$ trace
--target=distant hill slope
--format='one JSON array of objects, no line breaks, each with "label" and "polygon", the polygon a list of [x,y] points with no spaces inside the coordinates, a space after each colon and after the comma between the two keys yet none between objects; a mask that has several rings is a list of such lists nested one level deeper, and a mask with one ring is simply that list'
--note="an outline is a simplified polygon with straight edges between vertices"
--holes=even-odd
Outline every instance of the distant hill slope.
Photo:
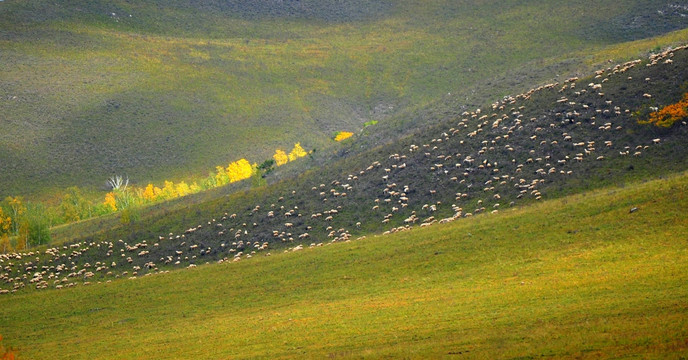
[{"label": "distant hill slope", "polygon": [[[48,281],[50,274],[68,272],[65,283],[77,285],[93,275],[96,279],[154,272],[166,268],[180,268],[212,261],[237,261],[276,249],[341,241],[376,232],[392,233],[502,210],[631,179],[648,179],[688,167],[686,140],[688,126],[682,122],[669,129],[639,124],[654,109],[677,102],[688,92],[688,50],[684,47],[654,55],[649,60],[610,65],[589,77],[544,85],[519,95],[506,97],[491,106],[464,113],[457,118],[439,122],[399,141],[321,166],[298,178],[196,204],[190,204],[181,199],[172,207],[159,206],[147,210],[140,220],[122,226],[115,217],[87,222],[70,228],[78,240],[43,252],[40,257],[12,254],[0,257],[0,263],[6,264],[2,289],[10,291],[26,287],[51,288],[64,285]],[[17,277],[18,272],[45,269],[36,279]],[[73,265],[57,269],[66,256]]]},{"label": "distant hill slope", "polygon": [[[688,311],[685,300],[688,296],[688,222],[684,214],[688,203],[688,174],[663,179],[608,188],[508,211],[495,216],[481,216],[435,227],[283,254],[150,276],[47,292],[26,292],[0,297],[0,320],[4,344],[15,348],[19,359],[69,359],[292,358],[555,358],[559,359],[642,358],[681,358],[688,350]],[[106,262],[122,261],[116,254]]]},{"label": "distant hill slope", "polygon": [[[477,104],[483,99],[524,90],[524,81],[494,81],[512,72],[527,74],[528,83],[535,83],[584,68],[584,56],[611,45],[687,27],[683,8],[652,1],[531,1],[482,2],[430,1],[152,1],[133,3],[126,1],[78,1],[60,2],[8,0],[0,3],[0,149],[0,195],[44,195],[75,184],[97,190],[108,176],[124,173],[137,183],[202,176],[215,166],[244,157],[258,162],[270,157],[275,148],[286,148],[299,141],[308,149],[332,146],[331,134],[339,130],[357,131],[370,119],[406,119],[411,112],[446,97],[465,104]],[[388,140],[398,133],[393,126],[383,135]]]}]

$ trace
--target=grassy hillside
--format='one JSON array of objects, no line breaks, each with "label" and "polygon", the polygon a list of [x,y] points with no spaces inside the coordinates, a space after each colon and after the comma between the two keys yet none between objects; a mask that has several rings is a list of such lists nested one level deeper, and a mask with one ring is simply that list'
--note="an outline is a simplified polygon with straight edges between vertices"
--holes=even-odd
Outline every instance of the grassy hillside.
[{"label": "grassy hillside", "polygon": [[[467,2],[445,1],[260,1],[200,2],[165,1],[134,4],[124,1],[71,1],[67,3],[10,0],[0,3],[0,108],[0,196],[48,194],[74,184],[97,190],[109,175],[126,174],[139,184],[166,179],[176,180],[204,174],[215,166],[244,157],[252,161],[264,161],[277,148],[287,148],[299,140],[308,149],[331,146],[330,136],[337,130],[358,131],[366,120],[396,118],[394,124],[409,122],[414,110],[425,108],[442,97],[474,106],[489,98],[523,90],[523,83],[535,83],[587,67],[587,55],[614,45],[687,27],[682,8],[650,1],[547,1]],[[396,125],[382,136],[386,139],[395,133]]]},{"label": "grassy hillside", "polygon": [[250,261],[199,267],[195,269],[64,290],[0,297],[0,329],[7,345],[15,347],[22,359],[141,358],[376,358],[385,357],[432,358],[460,356],[470,358],[676,358],[687,352],[688,309],[686,305],[688,273],[688,223],[683,215],[688,204],[688,173],[668,178],[595,191],[512,210],[493,216],[483,215],[450,224],[298,251],[257,257]]},{"label": "grassy hillside", "polygon": [[[360,152],[359,142],[367,141],[368,135],[359,136],[334,155],[299,160],[317,168],[297,178],[250,190],[245,183],[141,210],[141,220],[121,225],[118,215],[55,229],[53,237],[59,242],[127,240],[132,243],[156,239],[171,232],[178,235],[188,229],[215,219],[224,225],[226,231],[206,226],[193,234],[193,241],[204,247],[210,247],[213,259],[225,257],[227,253],[219,247],[223,242],[232,243],[235,232],[245,224],[253,224],[241,240],[268,242],[278,246],[290,237],[298,242],[297,235],[309,232],[309,242],[331,241],[330,230],[358,235],[370,232],[381,232],[409,224],[403,221],[415,214],[417,219],[415,226],[431,215],[438,219],[453,216],[457,211],[452,205],[461,208],[462,215],[526,204],[540,198],[552,198],[602,186],[650,178],[688,168],[688,149],[684,146],[687,127],[680,125],[666,131],[636,122],[647,116],[650,106],[663,106],[677,101],[687,89],[688,51],[680,50],[671,57],[673,63],[647,67],[647,61],[621,73],[605,70],[604,76],[597,79],[592,76],[579,80],[574,88],[559,92],[561,85],[533,93],[528,99],[520,98],[501,109],[483,108],[481,115],[442,114],[428,118],[436,124],[397,142]],[[601,83],[606,94],[602,97],[589,86],[590,82]],[[283,215],[296,207],[302,218]],[[134,260],[142,265],[160,255]],[[279,169],[269,180],[288,176]],[[225,213],[237,213],[237,219],[221,219]],[[275,230],[293,235],[276,238],[272,235]],[[578,121],[569,121],[566,113],[577,114]],[[338,210],[328,222],[325,211]],[[158,254],[167,256],[172,249],[165,248]],[[499,126],[493,128],[491,123],[504,117]],[[347,197],[337,196],[332,192],[347,192]],[[484,127],[482,116],[487,116],[489,123]],[[569,101],[560,102],[562,96],[570,96]],[[287,222],[294,224],[291,229],[284,228]],[[650,99],[643,97],[646,92],[654,96]],[[420,148],[410,152],[412,144]],[[257,213],[252,211],[257,205],[261,207]],[[429,205],[435,205],[436,211],[430,210]],[[572,138],[566,142],[564,133]],[[613,124],[605,131],[607,122]]]},{"label": "grassy hillside", "polygon": [[[54,229],[55,244],[0,256],[0,334],[26,358],[200,358],[389,357],[560,358],[677,357],[687,351],[686,264],[688,226],[682,213],[688,204],[688,147],[684,146],[688,128],[684,120],[667,129],[639,123],[656,111],[680,100],[688,91],[688,45],[620,64],[607,61],[685,38],[685,30],[659,38],[626,43],[624,48],[598,43],[600,51],[575,55],[597,70],[574,80],[560,76],[546,84],[477,108],[451,95],[402,109],[345,142],[277,169],[266,178],[271,185],[251,188],[250,183],[240,183],[139,209],[132,221],[117,214]],[[303,1],[255,13],[242,13],[241,2],[172,4],[171,9],[205,11],[238,21],[306,23],[304,17],[326,27],[389,21],[391,15],[348,13],[342,1],[341,17],[327,17],[316,3]],[[489,86],[501,89],[524,86],[524,66],[499,74],[499,83],[483,83],[472,96],[484,96]],[[21,26],[44,26],[65,15],[45,4],[44,19],[27,21]],[[539,75],[569,68],[551,56]],[[113,29],[97,23],[85,33],[108,37]],[[409,4],[382,3],[377,11],[393,14]],[[165,39],[164,28],[149,28],[145,38]],[[144,22],[129,25],[128,36],[143,29]],[[201,36],[188,31],[185,40]],[[631,23],[648,23],[642,16]]]}]

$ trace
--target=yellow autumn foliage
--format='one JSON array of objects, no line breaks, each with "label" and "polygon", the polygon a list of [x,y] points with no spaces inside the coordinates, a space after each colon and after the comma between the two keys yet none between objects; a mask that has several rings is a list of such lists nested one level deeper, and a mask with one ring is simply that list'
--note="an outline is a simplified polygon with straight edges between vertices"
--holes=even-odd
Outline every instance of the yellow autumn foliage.
[{"label": "yellow autumn foliage", "polygon": [[288,156],[283,150],[277,149],[274,153],[273,158],[275,161],[276,166],[280,166],[285,164],[289,161],[289,157]]},{"label": "yellow autumn foliage", "polygon": [[353,136],[353,133],[351,132],[342,131],[338,132],[334,139],[336,141],[342,141]]},{"label": "yellow autumn foliage", "polygon": [[115,194],[112,192],[110,192],[106,194],[104,204],[110,211],[117,211]]},{"label": "yellow autumn foliage", "polygon": [[173,182],[169,181],[165,181],[160,196],[164,199],[171,199],[177,197],[176,188]]},{"label": "yellow autumn foliage", "polygon": [[191,193],[190,186],[183,181],[175,185],[175,197],[180,197],[185,196]]},{"label": "yellow autumn foliage", "polygon": [[230,163],[227,169],[227,174],[229,178],[230,183],[236,182],[245,179],[250,178],[253,173],[253,169],[251,165],[247,160],[242,158],[240,160]]},{"label": "yellow autumn foliage", "polygon": [[216,186],[221,186],[225,185],[229,182],[229,178],[226,171],[224,167],[220,166],[216,166],[215,185]]},{"label": "yellow autumn foliage", "polygon": [[12,220],[10,216],[5,216],[1,207],[0,209],[0,234],[9,232],[12,222]]},{"label": "yellow autumn foliage", "polygon": [[[247,179],[259,173],[258,164],[252,164],[247,160],[243,158],[242,159],[229,163],[227,167],[217,166],[215,174],[211,173],[207,179],[200,185],[196,182],[190,185],[183,181],[179,183],[175,183],[171,181],[165,181],[162,188],[157,187],[150,183],[143,188],[138,188],[132,186],[124,192],[115,194],[114,192],[106,193],[104,204],[108,211],[118,211],[118,203],[122,209],[130,207],[128,205],[137,206],[145,203],[162,200],[167,200],[196,193],[208,188],[217,187]],[[288,155],[283,151],[278,149],[273,157],[277,166],[279,166],[308,154],[299,143],[296,143]],[[3,224],[1,215],[0,218],[0,232],[1,234]],[[126,206],[122,199],[126,200]],[[120,202],[116,202],[119,198]]]},{"label": "yellow autumn foliage", "polygon": [[291,151],[288,156],[289,161],[292,161],[297,159],[298,158],[305,157],[308,153],[301,147],[300,143],[296,143]]},{"label": "yellow autumn foliage", "polygon": [[155,189],[154,185],[149,183],[146,187],[142,194],[142,196],[145,200],[149,201],[153,201],[154,200],[156,196]]},{"label": "yellow autumn foliage", "polygon": [[191,185],[190,186],[190,193],[197,193],[201,191],[202,190],[201,186],[195,182]]}]

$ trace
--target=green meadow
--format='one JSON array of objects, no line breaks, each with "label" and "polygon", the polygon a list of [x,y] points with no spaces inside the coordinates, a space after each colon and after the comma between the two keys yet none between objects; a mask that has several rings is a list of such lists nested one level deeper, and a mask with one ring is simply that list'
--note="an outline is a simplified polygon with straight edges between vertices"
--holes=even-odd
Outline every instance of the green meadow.
[{"label": "green meadow", "polygon": [[[668,129],[641,123],[651,114],[688,94],[688,49],[667,52],[653,65],[647,56],[688,42],[688,7],[646,0],[589,1],[321,0],[214,0],[88,1],[0,0],[0,200],[17,195],[29,206],[22,215],[4,199],[3,216],[13,216],[13,229],[0,217],[0,241],[16,242],[37,217],[49,240],[33,243],[21,254],[0,254],[0,345],[13,350],[18,359],[227,359],[348,358],[683,359],[688,353],[688,165],[685,116]],[[83,203],[102,205],[107,178],[123,174],[136,188],[166,180],[191,183],[213,175],[216,167],[243,158],[259,165],[278,149],[289,151],[298,141],[310,154],[259,176],[178,198],[122,208],[118,212],[62,224],[65,189],[78,185]],[[505,98],[556,81],[555,85],[516,99]],[[340,143],[332,140],[340,130],[356,134]],[[636,58],[644,61],[621,70],[613,66]]]},{"label": "green meadow", "polygon": [[684,214],[688,204],[688,174],[682,173],[667,178],[597,190],[491,215],[486,214],[448,224],[385,236],[369,236],[361,240],[258,257],[236,263],[217,264],[145,277],[39,293],[32,292],[0,297],[0,321],[5,344],[15,348],[20,358],[41,359],[148,358],[492,358],[679,358],[687,352],[688,309],[685,300],[688,295],[688,226]]}]

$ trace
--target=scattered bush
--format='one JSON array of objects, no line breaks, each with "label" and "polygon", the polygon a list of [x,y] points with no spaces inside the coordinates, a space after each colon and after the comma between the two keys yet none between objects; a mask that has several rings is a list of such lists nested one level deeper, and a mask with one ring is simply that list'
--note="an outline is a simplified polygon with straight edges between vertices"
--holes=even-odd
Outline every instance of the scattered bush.
[{"label": "scattered bush", "polygon": [[339,142],[351,137],[353,134],[352,132],[340,131],[335,134],[334,139],[335,141]]},{"label": "scattered bush", "polygon": [[642,124],[653,124],[658,127],[665,128],[670,128],[677,122],[688,118],[688,93],[685,93],[679,102],[666,106],[659,110],[650,113],[648,120],[638,122]]},{"label": "scattered bush", "polygon": [[288,156],[283,150],[277,149],[274,155],[273,156],[276,166],[280,166],[286,164],[288,161]]}]

